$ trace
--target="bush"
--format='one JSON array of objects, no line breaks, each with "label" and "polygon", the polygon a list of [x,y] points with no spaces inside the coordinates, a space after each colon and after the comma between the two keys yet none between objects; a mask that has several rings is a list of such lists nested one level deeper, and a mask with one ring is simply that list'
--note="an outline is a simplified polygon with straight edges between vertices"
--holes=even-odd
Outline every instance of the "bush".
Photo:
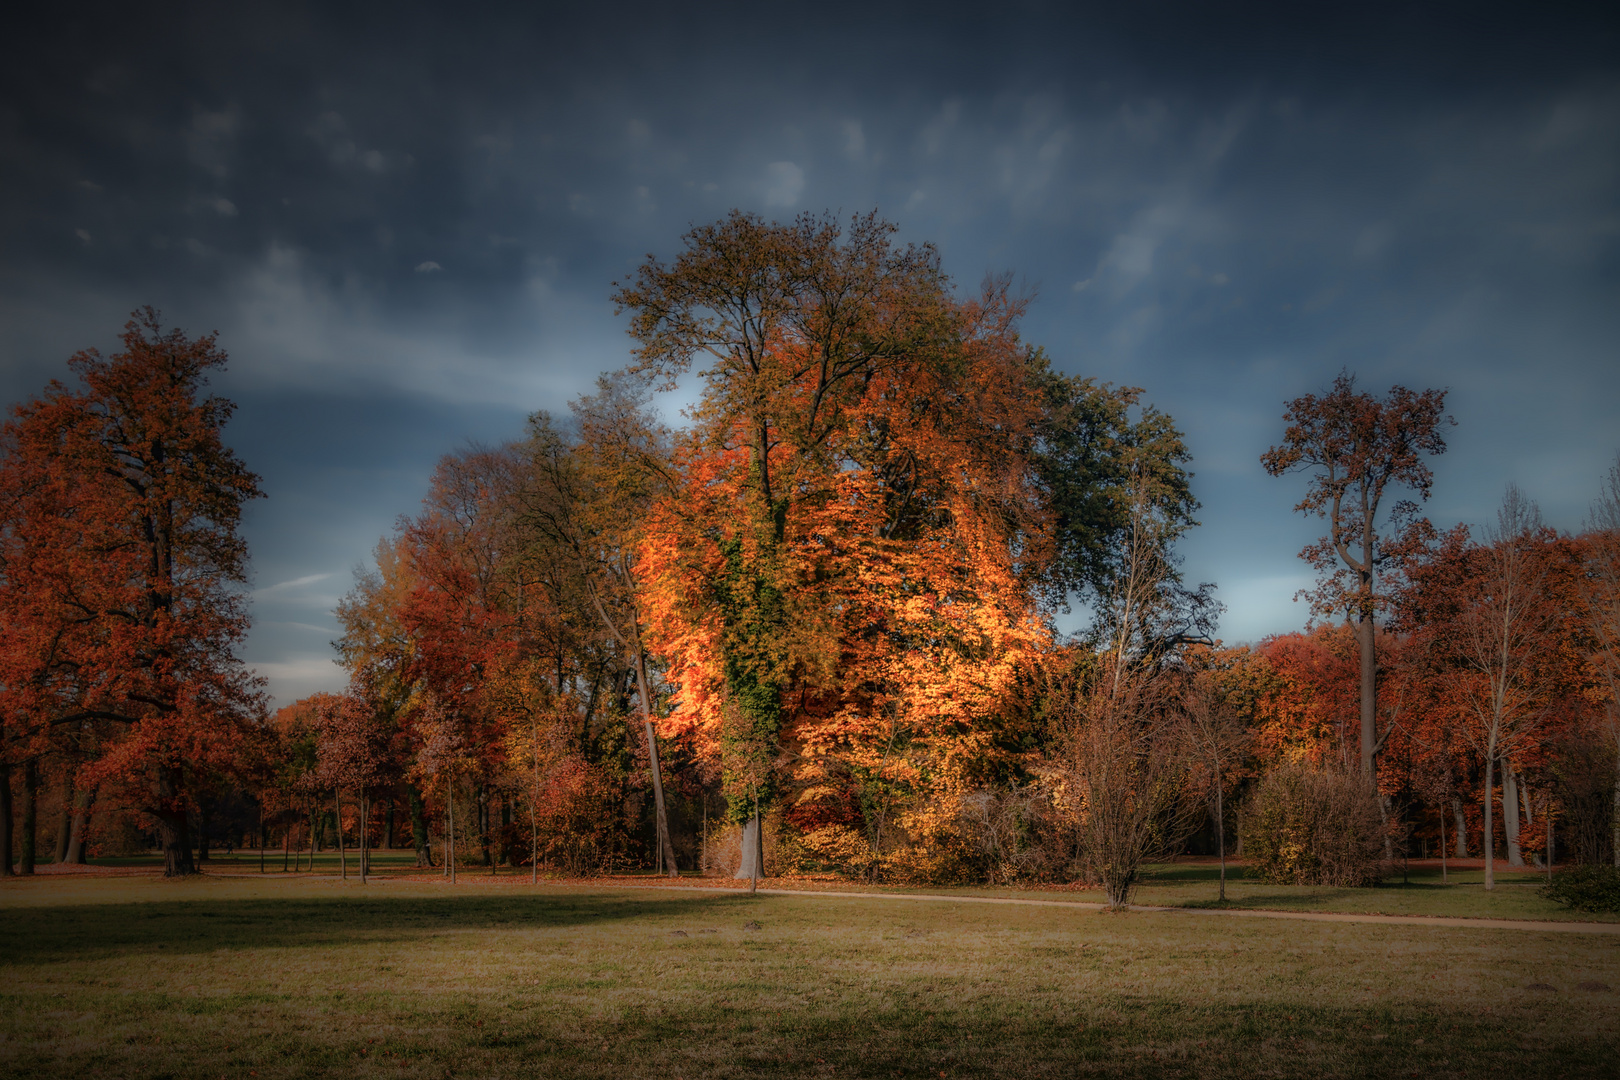
[{"label": "bush", "polygon": [[1620,868],[1600,864],[1572,866],[1554,873],[1552,881],[1540,889],[1542,895],[1577,911],[1592,912],[1620,912]]},{"label": "bush", "polygon": [[1382,818],[1377,800],[1356,775],[1290,764],[1264,776],[1238,819],[1243,853],[1260,879],[1275,884],[1366,886],[1377,884],[1384,873],[1384,842]]}]

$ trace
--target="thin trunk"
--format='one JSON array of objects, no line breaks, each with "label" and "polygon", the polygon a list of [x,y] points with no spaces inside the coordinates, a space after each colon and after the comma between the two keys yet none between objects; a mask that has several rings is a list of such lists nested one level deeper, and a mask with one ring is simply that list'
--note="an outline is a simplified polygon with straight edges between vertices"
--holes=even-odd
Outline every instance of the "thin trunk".
[{"label": "thin trunk", "polygon": [[1462,802],[1460,796],[1453,796],[1452,801],[1454,820],[1455,846],[1454,857],[1461,859],[1466,859],[1468,855],[1466,820]]},{"label": "thin trunk", "polygon": [[1544,799],[1544,818],[1546,833],[1546,864],[1547,876],[1550,882],[1552,878],[1555,851],[1554,844],[1554,838],[1553,817],[1551,813],[1551,797],[1549,793]]},{"label": "thin trunk", "polygon": [[291,843],[291,838],[293,830],[293,824],[289,822],[284,833],[284,846],[283,873],[287,873],[289,860]]},{"label": "thin trunk", "polygon": [[1494,846],[1493,825],[1494,775],[1495,756],[1493,746],[1486,756],[1486,771],[1483,795],[1483,814],[1484,888],[1488,890],[1494,889]]},{"label": "thin trunk", "polygon": [[1393,849],[1393,836],[1389,824],[1390,799],[1388,795],[1380,794],[1378,800],[1381,824],[1383,828],[1384,838],[1385,858],[1386,862],[1392,862],[1394,854]]},{"label": "thin trunk", "polygon": [[1376,667],[1374,623],[1369,600],[1363,611],[1359,627],[1360,661],[1360,761],[1363,778],[1371,789],[1377,790],[1374,756],[1376,744]]},{"label": "thin trunk", "polygon": [[1445,810],[1440,811],[1440,884],[1447,884],[1447,876],[1445,876],[1445,842]]},{"label": "thin trunk", "polygon": [[0,877],[9,877],[13,875],[12,849],[13,841],[13,815],[11,781],[11,766],[9,762],[0,762],[0,856]]},{"label": "thin trunk", "polygon": [[1503,808],[1503,820],[1509,865],[1515,867],[1522,867],[1524,862],[1520,840],[1520,804],[1517,780],[1511,763],[1504,761],[1502,774],[1503,778],[1502,800]]},{"label": "thin trunk", "polygon": [[1226,900],[1226,869],[1224,843],[1224,827],[1222,791],[1220,783],[1217,779],[1217,818],[1218,842],[1220,861],[1220,876],[1219,899],[1223,904]]},{"label": "thin trunk", "polygon": [[670,840],[653,717],[644,653],[639,632],[638,617],[632,612],[632,632],[636,665],[636,676],[642,704],[645,732],[649,753],[649,761],[655,799],[656,827],[659,855],[668,876],[677,877],[678,872]]},{"label": "thin trunk", "polygon": [[36,826],[38,778],[36,761],[31,758],[23,763],[23,797],[19,862],[19,875],[32,876],[35,872],[37,830]]},{"label": "thin trunk", "polygon": [[346,854],[343,831],[343,825],[341,817],[341,806],[340,795],[335,788],[334,793],[334,817],[337,847],[340,855],[340,870],[342,880],[346,881],[347,877]]},{"label": "thin trunk", "polygon": [[76,794],[69,842],[66,854],[66,862],[77,865],[87,864],[85,839],[95,792],[91,790],[84,790]]},{"label": "thin trunk", "polygon": [[367,859],[369,850],[367,833],[369,818],[369,803],[363,790],[360,796],[359,874],[362,886],[367,883],[367,874],[368,870]]},{"label": "thin trunk", "polygon": [[456,881],[456,874],[454,838],[453,793],[447,779],[447,813],[446,858],[447,873],[453,885]]},{"label": "thin trunk", "polygon": [[395,796],[391,793],[385,802],[384,819],[383,850],[391,850],[394,846],[395,840],[394,836],[395,820]]}]

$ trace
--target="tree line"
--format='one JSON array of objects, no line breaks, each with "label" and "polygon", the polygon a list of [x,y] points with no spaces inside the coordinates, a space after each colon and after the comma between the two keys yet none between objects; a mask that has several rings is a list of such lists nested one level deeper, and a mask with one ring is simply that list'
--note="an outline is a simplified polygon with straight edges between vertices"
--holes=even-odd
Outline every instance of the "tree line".
[{"label": "tree line", "polygon": [[[1232,649],[1219,642],[1213,585],[1186,582],[1176,550],[1199,513],[1183,434],[1137,390],[1061,373],[1017,329],[1027,302],[999,278],[962,299],[930,245],[900,245],[890,222],[808,215],[783,225],[736,213],[688,233],[672,262],[650,257],[612,293],[635,342],[629,362],[558,416],[533,414],[523,438],[442,458],[421,509],[384,538],[336,611],[348,688],[268,712],[263,688],[235,655],[248,624],[239,509],[259,491],[220,436],[232,406],[203,392],[224,354],[139,312],[117,357],[75,356],[78,381],[14,409],[1,447],[0,827],[22,873],[32,870],[39,794],[64,814],[63,838],[153,833],[170,874],[192,871],[198,811],[227,815],[239,837],[302,865],[325,843],[366,873],[370,848],[409,843],[420,867],[734,873],[830,872],[889,881],[1092,879],[1123,904],[1145,858],[1239,844],[1277,879],[1367,881],[1402,850],[1548,859],[1562,821],[1566,857],[1617,859],[1620,473],[1610,473],[1588,530],[1570,537],[1544,527],[1528,499],[1511,489],[1493,530],[1437,529],[1418,513],[1433,481],[1425,461],[1445,449],[1444,391],[1360,393],[1352,376],[1288,404],[1282,441],[1262,461],[1272,474],[1305,473],[1302,512],[1324,516],[1328,534],[1303,554],[1319,570],[1311,629]],[[678,429],[660,420],[657,393],[695,382],[702,392]]]}]

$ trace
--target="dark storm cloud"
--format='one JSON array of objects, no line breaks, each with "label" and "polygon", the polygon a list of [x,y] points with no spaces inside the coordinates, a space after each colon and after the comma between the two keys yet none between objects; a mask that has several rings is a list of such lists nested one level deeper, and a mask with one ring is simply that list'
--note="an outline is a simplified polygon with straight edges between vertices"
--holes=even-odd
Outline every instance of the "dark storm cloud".
[{"label": "dark storm cloud", "polygon": [[235,362],[223,388],[242,403],[233,436],[271,492],[249,521],[259,574],[253,658],[269,666],[283,698],[326,679],[331,599],[394,516],[415,506],[434,458],[466,441],[515,437],[529,409],[557,409],[628,350],[606,294],[646,252],[673,253],[683,230],[739,206],[768,216],[877,207],[913,241],[935,241],[965,289],[986,272],[1015,271],[1037,290],[1025,331],[1067,369],[1142,386],[1188,430],[1206,508],[1188,569],[1223,584],[1230,636],[1245,637],[1298,624],[1285,599],[1305,577],[1293,554],[1314,527],[1289,515],[1298,485],[1263,477],[1256,458],[1279,433],[1282,401],[1352,368],[1368,387],[1448,385],[1460,427],[1437,471],[1436,517],[1482,521],[1508,478],[1540,498],[1557,524],[1571,528],[1620,438],[1613,415],[1620,302],[1620,93],[1614,25],[1594,8],[1499,15],[1475,5],[1312,10],[1156,5],[929,6],[914,7],[548,9],[272,6],[51,14],[7,43],[0,114],[0,391],[13,400],[35,392],[75,347],[107,343],[129,308],[150,301],[192,331],[218,329]]}]

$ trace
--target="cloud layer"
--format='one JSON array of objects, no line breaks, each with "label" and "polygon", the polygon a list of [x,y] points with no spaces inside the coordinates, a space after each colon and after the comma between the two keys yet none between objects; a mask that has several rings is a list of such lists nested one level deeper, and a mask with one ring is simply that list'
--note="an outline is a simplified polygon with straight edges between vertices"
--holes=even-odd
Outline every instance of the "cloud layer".
[{"label": "cloud layer", "polygon": [[649,252],[670,256],[687,228],[739,207],[770,216],[879,209],[911,240],[935,242],[964,290],[986,273],[1013,270],[1038,294],[1024,330],[1064,368],[1142,387],[1187,430],[1205,510],[1188,571],[1223,584],[1229,637],[1248,638],[1298,625],[1295,553],[1316,527],[1291,515],[1296,487],[1261,474],[1257,456],[1279,436],[1282,402],[1351,368],[1369,385],[1448,386],[1459,428],[1437,471],[1435,517],[1483,522],[1508,479],[1540,498],[1551,521],[1572,528],[1620,440],[1612,404],[1620,387],[1620,48],[1611,18],[1546,8],[1505,21],[1468,5],[1312,12],[1133,4],[1057,11],[1035,3],[973,16],[927,9],[818,7],[815,18],[760,16],[757,6],[574,12],[266,5],[156,18],[116,8],[11,34],[0,79],[0,390],[10,401],[34,394],[76,348],[108,345],[129,309],[150,302],[191,331],[217,330],[235,361],[224,388],[241,402],[234,438],[271,493],[249,520],[262,586],[251,653],[284,699],[336,681],[326,664],[330,604],[377,537],[419,500],[433,459],[467,441],[513,437],[529,409],[556,409],[628,353],[609,287]]}]

